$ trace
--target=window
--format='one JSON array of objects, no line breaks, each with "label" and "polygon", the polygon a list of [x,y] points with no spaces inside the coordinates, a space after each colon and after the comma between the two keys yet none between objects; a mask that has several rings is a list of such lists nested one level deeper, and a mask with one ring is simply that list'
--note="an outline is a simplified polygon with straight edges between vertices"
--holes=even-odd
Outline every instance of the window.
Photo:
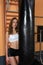
[{"label": "window", "polygon": [[38,26],[37,29],[37,41],[40,42],[40,41],[43,42],[43,26]]}]

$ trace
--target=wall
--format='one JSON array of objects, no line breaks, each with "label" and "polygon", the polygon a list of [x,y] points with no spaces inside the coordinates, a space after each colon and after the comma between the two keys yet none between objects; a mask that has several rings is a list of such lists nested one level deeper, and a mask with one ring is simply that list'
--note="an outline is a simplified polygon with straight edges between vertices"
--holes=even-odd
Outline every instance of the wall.
[{"label": "wall", "polygon": [[[35,41],[37,41],[37,27],[39,26],[43,26],[43,0],[35,0],[35,28],[34,26],[35,34]],[[40,51],[40,43],[39,42],[35,42],[35,51]],[[41,44],[41,50],[43,50],[43,41]]]}]

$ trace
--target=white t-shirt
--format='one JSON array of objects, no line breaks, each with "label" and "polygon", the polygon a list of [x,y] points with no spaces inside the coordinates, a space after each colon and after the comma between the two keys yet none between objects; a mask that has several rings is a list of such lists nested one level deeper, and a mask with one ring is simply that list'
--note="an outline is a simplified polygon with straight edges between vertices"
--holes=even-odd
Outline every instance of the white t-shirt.
[{"label": "white t-shirt", "polygon": [[9,42],[12,42],[20,40],[19,39],[19,35],[17,34],[13,34],[9,35]]}]

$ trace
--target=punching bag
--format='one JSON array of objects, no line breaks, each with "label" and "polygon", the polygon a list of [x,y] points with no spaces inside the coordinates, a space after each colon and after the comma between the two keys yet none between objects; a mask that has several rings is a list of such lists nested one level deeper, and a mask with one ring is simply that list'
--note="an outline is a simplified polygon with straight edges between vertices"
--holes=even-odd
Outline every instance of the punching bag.
[{"label": "punching bag", "polygon": [[19,48],[20,52],[19,59],[19,65],[31,65],[34,61],[34,0],[19,0]]}]

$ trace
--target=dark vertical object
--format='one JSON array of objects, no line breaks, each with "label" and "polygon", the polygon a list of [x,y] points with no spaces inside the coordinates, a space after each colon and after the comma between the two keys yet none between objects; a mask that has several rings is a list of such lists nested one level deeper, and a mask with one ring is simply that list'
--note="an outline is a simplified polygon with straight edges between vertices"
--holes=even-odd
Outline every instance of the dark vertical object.
[{"label": "dark vertical object", "polygon": [[0,65],[6,65],[6,60],[5,56],[0,56]]},{"label": "dark vertical object", "polygon": [[31,65],[33,63],[34,59],[34,0],[19,0],[19,46],[20,52],[19,61],[19,65]]}]

